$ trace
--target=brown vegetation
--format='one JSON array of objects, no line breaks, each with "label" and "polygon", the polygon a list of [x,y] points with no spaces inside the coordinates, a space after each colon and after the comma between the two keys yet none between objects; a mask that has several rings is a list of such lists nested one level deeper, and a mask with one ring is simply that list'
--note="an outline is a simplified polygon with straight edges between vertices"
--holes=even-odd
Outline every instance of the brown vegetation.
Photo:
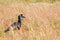
[{"label": "brown vegetation", "polygon": [[22,25],[22,26],[20,30],[19,31],[17,30],[13,31],[15,30],[8,32],[10,33],[3,33],[2,31],[1,35],[2,34],[0,37],[1,38],[3,39],[1,40],[5,39],[3,40],[60,40],[60,3],[55,3],[51,4],[47,3],[15,3],[17,4],[5,5],[0,5],[0,30],[3,30],[4,32],[4,28],[5,29],[12,23],[16,21],[17,21],[17,16],[21,13],[23,13],[24,14],[26,18],[24,20],[23,18]]}]

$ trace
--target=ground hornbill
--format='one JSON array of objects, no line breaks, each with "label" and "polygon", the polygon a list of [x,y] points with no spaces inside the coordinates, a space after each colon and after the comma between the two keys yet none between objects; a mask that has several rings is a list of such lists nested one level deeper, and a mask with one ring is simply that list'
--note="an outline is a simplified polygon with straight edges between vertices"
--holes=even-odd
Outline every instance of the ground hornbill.
[{"label": "ground hornbill", "polygon": [[22,19],[26,17],[22,15],[24,14],[20,14],[19,16],[18,14],[18,20],[19,21],[15,22],[8,27],[4,32],[6,32],[10,30],[10,27],[14,28],[18,28],[16,29],[20,30],[21,24]]}]

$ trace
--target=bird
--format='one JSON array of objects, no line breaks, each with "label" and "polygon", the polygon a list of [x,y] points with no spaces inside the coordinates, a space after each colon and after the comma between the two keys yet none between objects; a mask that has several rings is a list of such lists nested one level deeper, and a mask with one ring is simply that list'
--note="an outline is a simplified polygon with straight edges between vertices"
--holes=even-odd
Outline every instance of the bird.
[{"label": "bird", "polygon": [[21,26],[22,20],[22,19],[26,17],[22,15],[24,14],[19,14],[18,17],[18,21],[11,24],[4,32],[8,32],[12,26],[12,28],[17,28],[19,31]]}]

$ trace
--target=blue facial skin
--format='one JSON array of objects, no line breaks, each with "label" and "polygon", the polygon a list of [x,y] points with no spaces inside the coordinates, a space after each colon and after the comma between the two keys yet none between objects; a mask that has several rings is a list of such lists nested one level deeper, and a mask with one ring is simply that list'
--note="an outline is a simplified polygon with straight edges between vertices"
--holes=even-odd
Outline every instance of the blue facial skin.
[{"label": "blue facial skin", "polygon": [[[18,21],[13,23],[12,25],[11,23],[11,27],[17,27],[18,29],[19,30],[20,30],[21,24],[22,19],[26,17],[23,16],[23,14],[19,14],[21,15],[18,15]],[[10,30],[10,27],[9,27],[4,31],[6,32]]]}]

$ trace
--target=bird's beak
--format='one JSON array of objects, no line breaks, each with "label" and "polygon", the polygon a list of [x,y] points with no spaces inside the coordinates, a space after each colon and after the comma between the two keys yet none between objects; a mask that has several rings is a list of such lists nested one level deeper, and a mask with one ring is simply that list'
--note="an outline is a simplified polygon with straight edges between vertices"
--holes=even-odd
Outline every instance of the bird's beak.
[{"label": "bird's beak", "polygon": [[25,16],[22,17],[25,18]]}]

